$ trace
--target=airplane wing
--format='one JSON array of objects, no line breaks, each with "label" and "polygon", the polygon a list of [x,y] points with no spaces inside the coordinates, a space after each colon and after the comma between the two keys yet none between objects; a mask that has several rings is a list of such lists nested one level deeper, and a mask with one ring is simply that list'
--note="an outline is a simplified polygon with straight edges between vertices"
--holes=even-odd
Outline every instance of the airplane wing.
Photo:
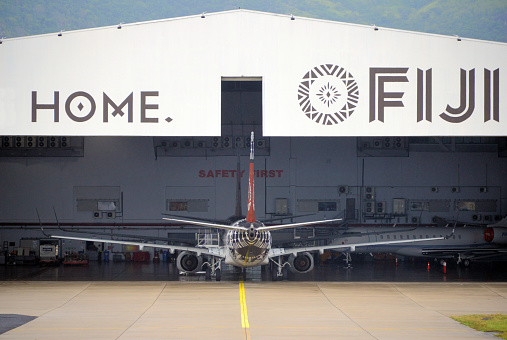
[{"label": "airplane wing", "polygon": [[230,230],[239,230],[244,231],[248,230],[247,228],[239,226],[228,225],[211,223],[207,222],[190,220],[183,219],[169,218],[167,217],[162,219],[167,220],[173,222],[196,225],[204,227],[210,227],[219,229]]},{"label": "airplane wing", "polygon": [[225,258],[225,256],[216,247],[210,248],[191,247],[183,246],[167,245],[151,243],[147,243],[128,241],[118,240],[104,239],[92,238],[76,237],[53,235],[48,236],[52,238],[84,241],[95,242],[101,242],[113,244],[117,244],[139,246],[141,250],[145,247],[150,247],[154,248],[167,249],[172,253],[176,250],[181,251],[189,251],[197,253],[197,255],[213,255],[213,256]]},{"label": "airplane wing", "polygon": [[409,243],[425,241],[443,240],[448,238],[446,237],[437,237],[435,238],[414,239],[408,240],[389,241],[369,242],[360,243],[340,244],[331,244],[323,246],[300,247],[288,248],[272,248],[268,256],[273,257],[292,254],[295,255],[302,252],[311,252],[318,251],[322,253],[326,250],[331,250],[348,252],[354,252],[356,248],[380,245],[397,244]]},{"label": "airplane wing", "polygon": [[341,221],[342,219],[343,218],[340,218],[336,219],[332,219],[316,221],[304,222],[288,224],[269,226],[264,226],[257,228],[257,230],[262,231],[268,231],[279,230],[283,229],[300,227],[317,224],[323,224],[336,221]]}]

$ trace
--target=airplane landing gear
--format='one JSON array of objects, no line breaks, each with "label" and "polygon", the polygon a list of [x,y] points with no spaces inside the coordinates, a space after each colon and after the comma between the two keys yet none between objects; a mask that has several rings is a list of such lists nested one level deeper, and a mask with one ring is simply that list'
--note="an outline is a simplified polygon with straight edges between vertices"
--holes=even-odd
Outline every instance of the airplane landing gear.
[{"label": "airplane landing gear", "polygon": [[220,258],[216,258],[215,256],[211,256],[211,257],[208,262],[207,262],[202,265],[206,265],[206,277],[205,275],[206,280],[210,280],[214,277],[216,281],[220,281],[222,276],[221,269],[221,265],[222,259]]},{"label": "airplane landing gear", "polygon": [[467,258],[463,259],[461,256],[461,254],[458,254],[457,264],[460,265],[458,264],[463,264],[464,267],[467,268],[470,266],[471,261],[468,259]]},{"label": "airplane landing gear", "polygon": [[272,271],[272,280],[275,281],[280,281],[286,279],[287,279],[287,270],[286,265],[290,265],[289,264],[286,260],[284,263],[284,260],[282,256],[278,256],[276,261],[272,257],[270,260],[277,266],[273,266]]},{"label": "airplane landing gear", "polygon": [[344,261],[346,262],[346,267],[344,268],[350,269],[354,268],[351,266],[351,262],[352,260],[350,252],[345,252],[345,257]]}]

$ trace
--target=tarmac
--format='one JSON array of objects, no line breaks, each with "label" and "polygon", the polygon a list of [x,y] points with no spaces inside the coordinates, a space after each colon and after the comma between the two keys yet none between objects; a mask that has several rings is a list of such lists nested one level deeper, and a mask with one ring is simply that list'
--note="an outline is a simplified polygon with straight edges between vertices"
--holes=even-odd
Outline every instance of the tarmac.
[{"label": "tarmac", "polygon": [[[29,269],[19,268],[19,277],[12,273],[17,269],[7,268],[0,272],[0,316],[0,339],[252,339],[495,339],[492,334],[475,331],[451,319],[451,315],[507,313],[507,282],[500,279],[496,282],[475,282],[461,279],[434,280],[434,277],[443,277],[437,268],[427,271],[432,280],[396,282],[372,282],[371,278],[360,281],[264,281],[260,271],[246,274],[245,279],[224,267],[224,281],[205,281],[202,275],[190,276],[170,276],[163,280],[152,273],[173,265],[151,265],[132,266],[123,264],[102,266],[94,264],[86,268],[33,268],[31,275]],[[332,268],[336,272],[361,272],[361,264],[351,270]],[[88,280],[82,280],[87,275],[74,276],[79,272],[88,274]],[[319,268],[315,272],[332,269]],[[132,270],[127,279],[128,267]],[[71,272],[75,279],[69,280]]]}]

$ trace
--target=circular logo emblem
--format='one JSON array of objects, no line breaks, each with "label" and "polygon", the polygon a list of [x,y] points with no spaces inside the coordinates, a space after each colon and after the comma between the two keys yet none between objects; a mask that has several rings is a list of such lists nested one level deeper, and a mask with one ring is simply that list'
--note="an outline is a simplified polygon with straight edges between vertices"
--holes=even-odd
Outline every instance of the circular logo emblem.
[{"label": "circular logo emblem", "polygon": [[350,72],[339,66],[331,64],[326,64],[315,67],[306,73],[299,84],[298,93],[298,100],[301,108],[305,115],[316,123],[324,125],[333,125],[342,122],[353,114],[358,102],[359,96],[359,92],[357,83]]}]

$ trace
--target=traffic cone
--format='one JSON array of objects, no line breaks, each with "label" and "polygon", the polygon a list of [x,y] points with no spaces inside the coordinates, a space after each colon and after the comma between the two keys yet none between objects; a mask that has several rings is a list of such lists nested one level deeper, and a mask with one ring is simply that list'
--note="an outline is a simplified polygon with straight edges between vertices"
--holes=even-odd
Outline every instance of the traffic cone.
[{"label": "traffic cone", "polygon": [[428,272],[430,269],[430,262],[428,262],[427,267]]},{"label": "traffic cone", "polygon": [[443,264],[443,272],[446,273],[446,269],[447,265],[446,266],[446,261],[444,261]]},{"label": "traffic cone", "polygon": [[396,266],[398,266],[398,258],[396,258]]}]

